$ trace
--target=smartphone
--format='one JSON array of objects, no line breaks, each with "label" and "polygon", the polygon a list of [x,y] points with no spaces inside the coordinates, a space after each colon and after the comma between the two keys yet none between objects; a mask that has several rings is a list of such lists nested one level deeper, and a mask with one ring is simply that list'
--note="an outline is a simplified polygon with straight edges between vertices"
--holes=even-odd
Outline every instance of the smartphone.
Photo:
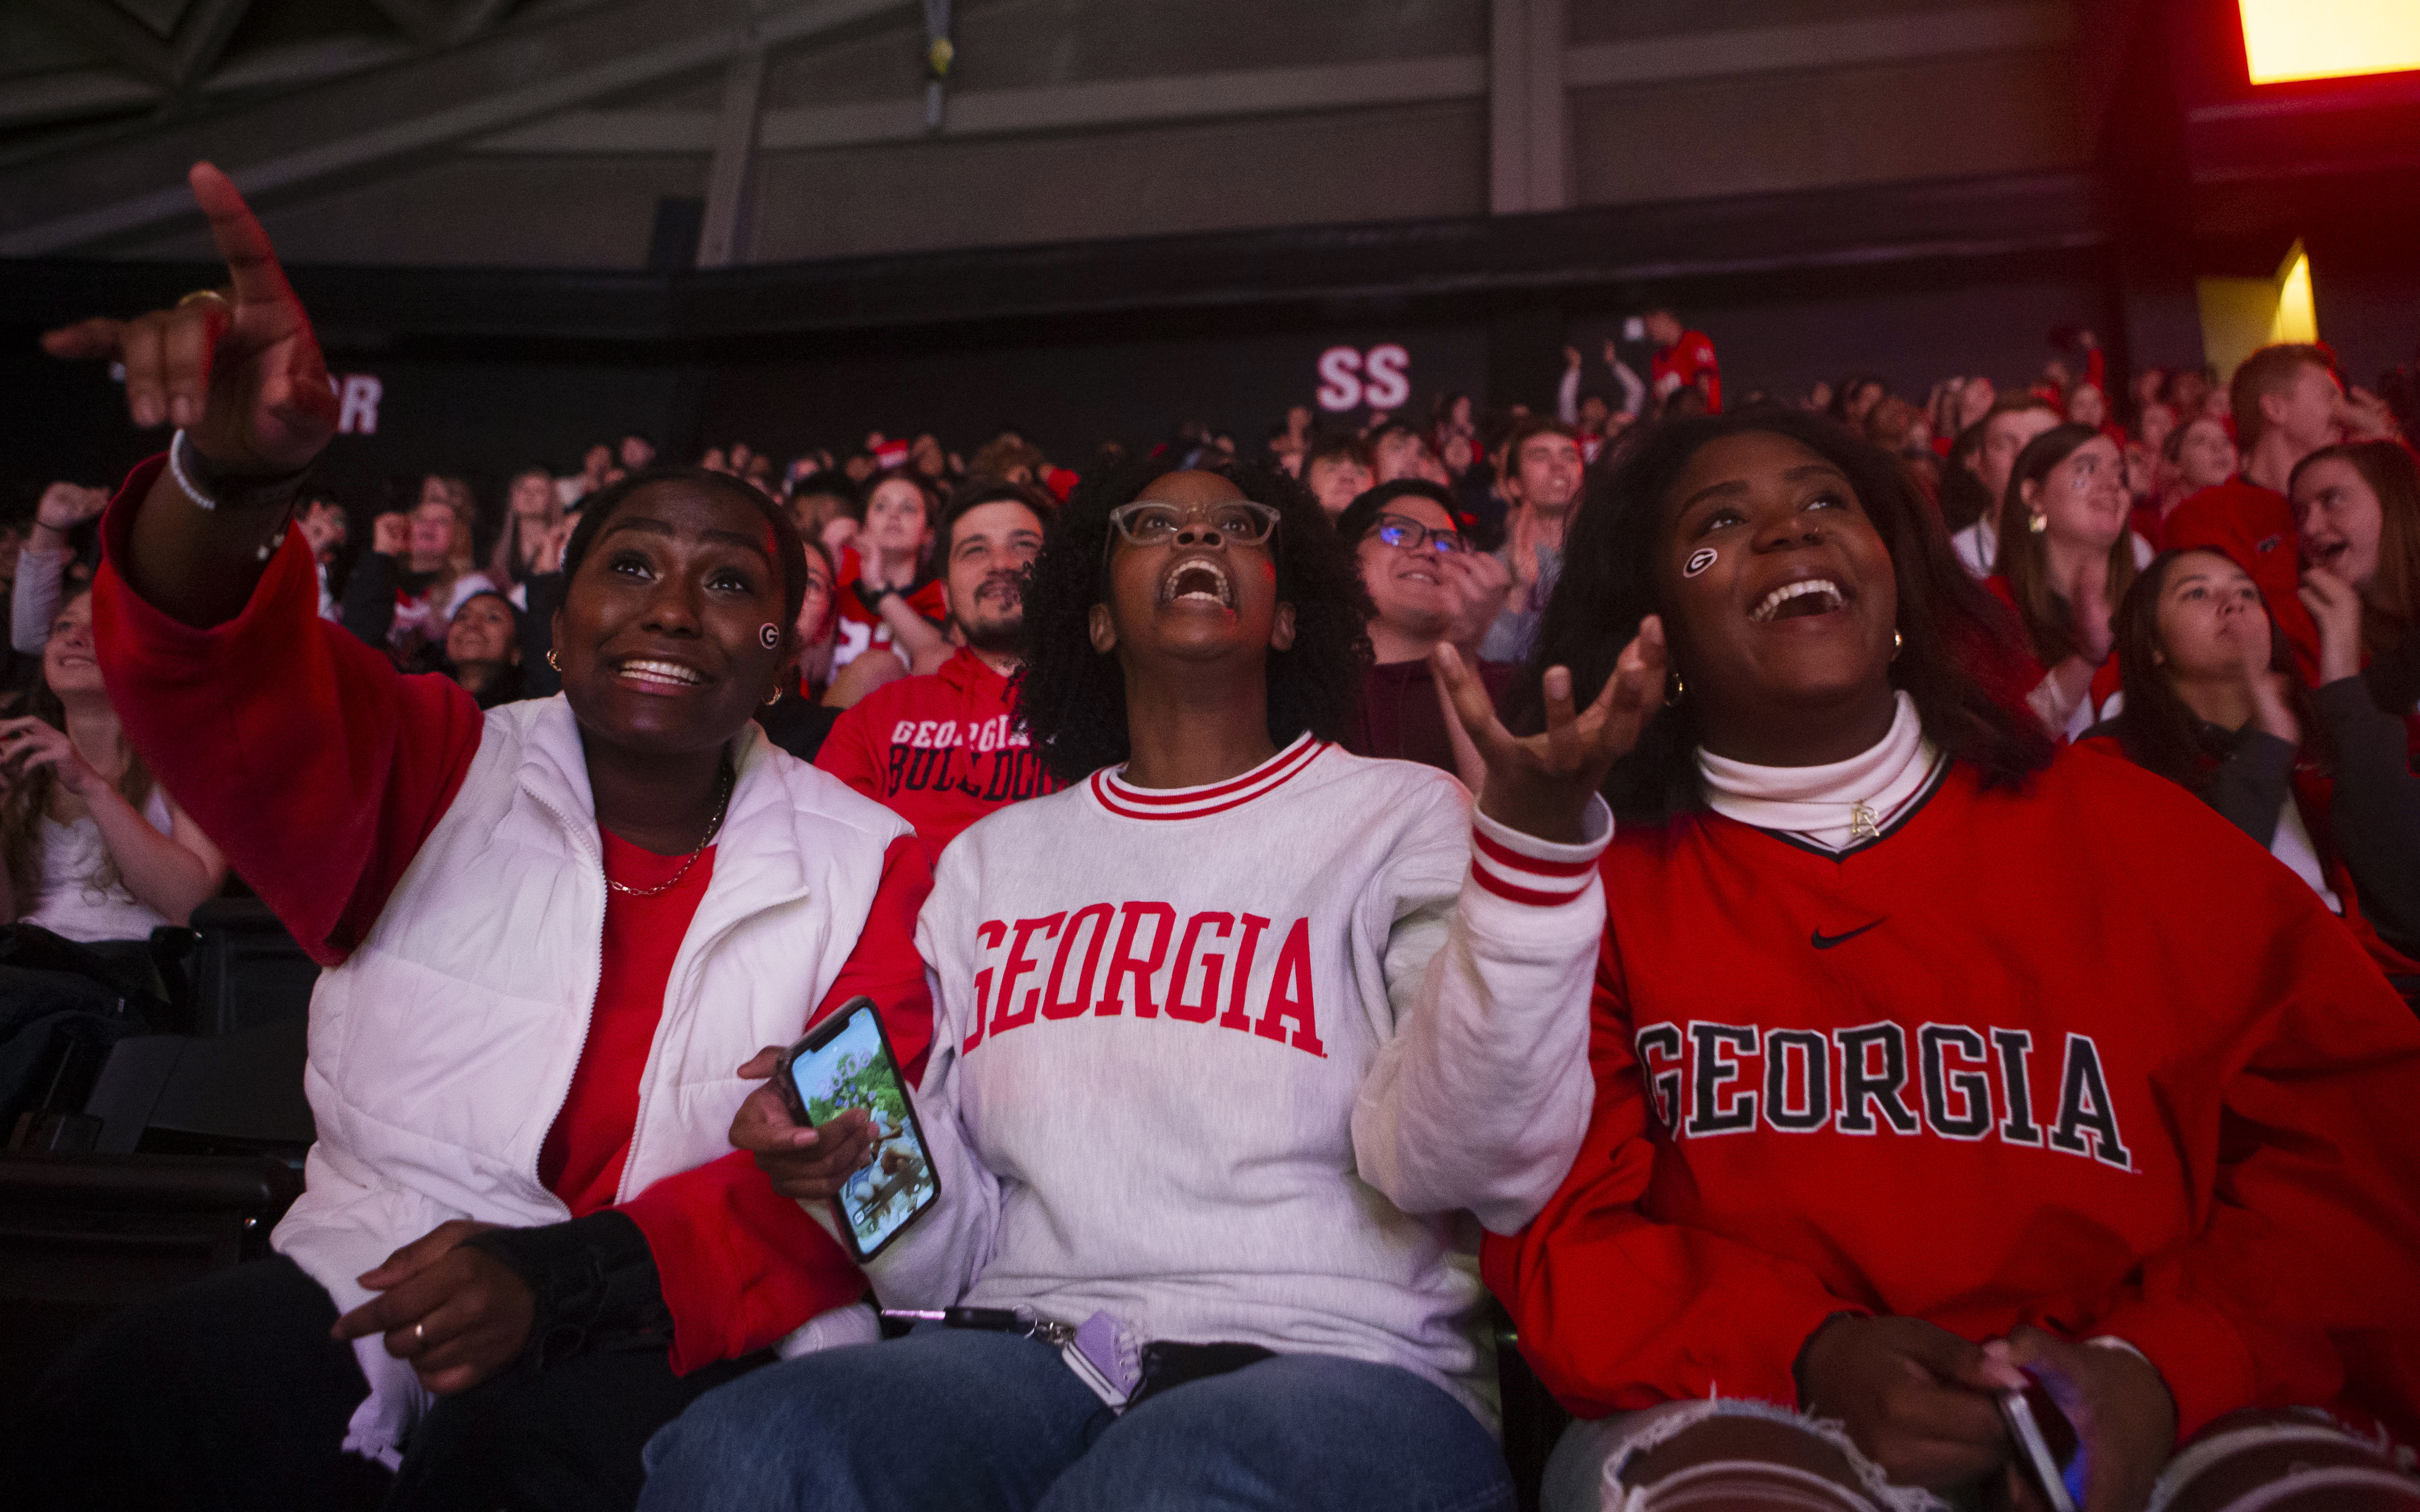
[{"label": "smartphone", "polygon": [[[1998,1396],[2000,1412],[2015,1444],[2022,1468],[2040,1489],[2052,1512],[2077,1512],[2077,1504],[2065,1476],[2066,1466],[2074,1459],[2077,1446],[2071,1427],[2039,1384],[2024,1391],[2008,1391]],[[2063,1440],[2064,1455],[2056,1451],[2045,1427],[2056,1431]]]},{"label": "smartphone", "polygon": [[939,1183],[907,1087],[873,1001],[860,995],[822,1020],[784,1053],[774,1075],[775,1085],[797,1122],[819,1127],[848,1109],[864,1108],[872,1117],[873,1146],[867,1164],[850,1175],[835,1201],[851,1251],[860,1263],[872,1259],[911,1222],[939,1202]]}]

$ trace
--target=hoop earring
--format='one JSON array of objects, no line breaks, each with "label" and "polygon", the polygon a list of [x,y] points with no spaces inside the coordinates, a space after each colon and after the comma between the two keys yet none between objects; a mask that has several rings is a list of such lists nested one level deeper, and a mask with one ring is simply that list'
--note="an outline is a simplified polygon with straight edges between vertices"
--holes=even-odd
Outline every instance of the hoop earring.
[{"label": "hoop earring", "polygon": [[1666,707],[1673,707],[1681,703],[1685,694],[1685,683],[1677,671],[1670,674],[1670,685],[1664,702]]},{"label": "hoop earring", "polygon": [[777,685],[769,697],[763,701],[763,706],[769,707],[779,702],[784,695],[784,690]]},{"label": "hoop earring", "polygon": [[545,658],[550,667],[558,672],[562,671],[558,650],[551,646],[546,655]]}]

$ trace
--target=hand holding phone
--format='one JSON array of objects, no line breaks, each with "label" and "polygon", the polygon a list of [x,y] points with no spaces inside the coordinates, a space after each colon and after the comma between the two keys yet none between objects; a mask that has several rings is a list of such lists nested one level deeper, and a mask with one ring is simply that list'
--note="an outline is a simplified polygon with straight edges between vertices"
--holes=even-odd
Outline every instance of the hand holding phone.
[{"label": "hand holding phone", "polygon": [[[821,1187],[823,1179],[839,1169],[844,1176],[830,1196],[842,1220],[842,1232],[859,1261],[873,1259],[905,1227],[939,1202],[939,1182],[907,1086],[874,1002],[861,995],[827,1016],[780,1057],[771,1081],[792,1124],[816,1124],[814,1140],[790,1134],[794,1185]],[[800,1146],[827,1145],[821,1158],[795,1161]],[[840,1165],[845,1149],[855,1156],[852,1165]]]},{"label": "hand holding phone", "polygon": [[749,1151],[781,1195],[800,1201],[825,1201],[836,1196],[850,1176],[866,1163],[871,1145],[870,1118],[862,1109],[844,1110],[819,1128],[801,1122],[783,1094],[786,1051],[769,1045],[737,1070],[741,1077],[768,1080],[743,1102],[728,1135],[735,1148]]}]

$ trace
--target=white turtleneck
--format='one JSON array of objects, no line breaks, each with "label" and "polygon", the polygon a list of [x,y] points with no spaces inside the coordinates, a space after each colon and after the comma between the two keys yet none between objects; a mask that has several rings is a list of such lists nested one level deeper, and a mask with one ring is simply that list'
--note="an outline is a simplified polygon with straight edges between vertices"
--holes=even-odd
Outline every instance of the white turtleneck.
[{"label": "white turtleneck", "polygon": [[1698,757],[1706,801],[1718,813],[1754,826],[1784,832],[1838,852],[1873,836],[1857,823],[1856,809],[1863,807],[1874,830],[1885,829],[1923,794],[1944,758],[1923,732],[1912,697],[1900,690],[1894,722],[1880,743],[1853,758],[1823,765],[1790,767],[1757,765],[1714,755],[1700,748]]}]

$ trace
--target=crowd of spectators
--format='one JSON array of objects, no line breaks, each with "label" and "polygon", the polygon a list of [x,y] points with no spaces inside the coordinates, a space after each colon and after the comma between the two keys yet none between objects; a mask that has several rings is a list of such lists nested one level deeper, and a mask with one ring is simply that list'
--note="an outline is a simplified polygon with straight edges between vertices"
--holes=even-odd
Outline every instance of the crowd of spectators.
[{"label": "crowd of spectators", "polygon": [[[1665,309],[1642,316],[1648,370],[1570,347],[1550,413],[1457,395],[1338,427],[1291,410],[1254,456],[1205,424],[1059,464],[1009,430],[958,454],[930,432],[783,459],[734,440],[676,458],[635,433],[481,489],[439,470],[372,506],[309,488],[310,403],[271,424],[156,355],[178,329],[309,371],[317,347],[240,201],[195,174],[238,273],[232,294],[55,340],[62,355],[128,354],[134,418],[185,427],[112,499],[100,478],[51,485],[5,555],[21,702],[0,729],[0,895],[17,924],[101,944],[184,918],[234,867],[329,968],[316,1011],[347,1031],[314,1071],[321,1144],[273,1273],[171,1298],[70,1359],[38,1476],[151,1475],[172,1451],[220,1475],[273,1451],[297,1499],[330,1498],[339,1444],[400,1471],[391,1504],[778,1504],[1139,1505],[1153,1484],[1333,1484],[1333,1504],[1508,1506],[1478,1310],[1491,1289],[1543,1381],[1580,1418],[1547,1474],[1554,1507],[2034,1505],[1996,1397],[2040,1385],[2083,1438],[2074,1488],[2090,1512],[2317,1486],[2341,1506],[2420,1507],[2383,1435],[2420,1431],[2420,476],[2408,426],[2316,345],[2269,347],[2233,370],[2111,374],[2088,331],[2037,374],[1945,379],[1919,401],[1862,372],[1797,396],[1724,385],[1713,341]],[[796,1128],[748,1054],[863,991],[914,1080],[948,1202],[859,1271],[810,1218],[866,1148],[864,1124]],[[868,1283],[885,1303],[1143,1328],[1138,1381],[1098,1399],[1029,1328],[935,1327],[876,1344],[855,1304]],[[197,1396],[248,1367],[209,1343],[242,1316],[277,1410],[242,1427]],[[127,1381],[152,1343],[210,1358],[207,1381]],[[532,1123],[515,1058],[567,1088],[552,1123]]]}]

